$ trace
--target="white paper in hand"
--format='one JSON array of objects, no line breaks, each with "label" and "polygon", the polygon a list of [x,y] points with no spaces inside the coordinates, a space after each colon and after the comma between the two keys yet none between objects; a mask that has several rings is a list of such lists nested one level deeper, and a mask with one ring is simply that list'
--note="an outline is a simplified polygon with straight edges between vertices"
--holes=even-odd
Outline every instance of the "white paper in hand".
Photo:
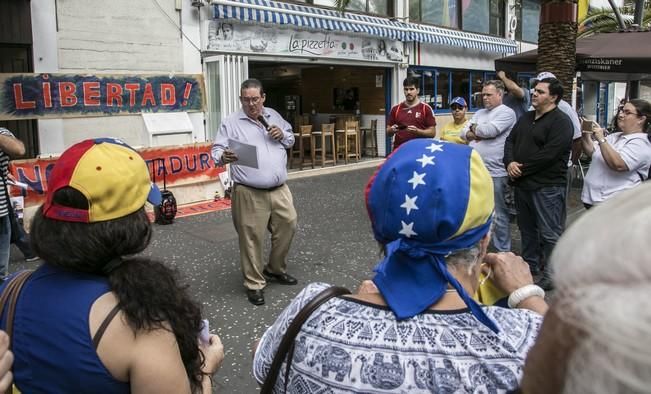
[{"label": "white paper in hand", "polygon": [[199,339],[203,344],[208,345],[210,342],[209,322],[207,319],[203,319],[202,322],[202,328],[199,334]]},{"label": "white paper in hand", "polygon": [[257,147],[253,145],[243,143],[237,140],[229,139],[228,142],[229,149],[233,151],[237,155],[238,159],[232,164],[238,165],[245,166],[253,168],[258,169],[258,164]]}]

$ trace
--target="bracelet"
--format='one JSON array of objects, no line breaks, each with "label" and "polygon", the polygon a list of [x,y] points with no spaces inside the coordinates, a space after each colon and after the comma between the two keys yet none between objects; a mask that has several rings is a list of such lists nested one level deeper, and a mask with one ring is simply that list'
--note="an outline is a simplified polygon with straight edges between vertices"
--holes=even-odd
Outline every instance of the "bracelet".
[{"label": "bracelet", "polygon": [[515,308],[524,300],[533,296],[538,296],[544,299],[545,292],[542,288],[538,286],[533,284],[529,284],[517,289],[510,294],[508,298],[508,306],[511,308]]}]

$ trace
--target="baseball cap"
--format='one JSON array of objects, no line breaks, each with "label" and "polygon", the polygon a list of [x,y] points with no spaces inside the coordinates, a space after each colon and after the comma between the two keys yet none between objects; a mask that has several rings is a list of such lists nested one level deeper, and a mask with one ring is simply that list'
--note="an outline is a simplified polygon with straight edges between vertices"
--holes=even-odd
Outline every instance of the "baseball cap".
[{"label": "baseball cap", "polygon": [[454,103],[463,107],[467,107],[467,104],[465,99],[461,97],[455,97],[451,100],[450,105],[451,107]]},{"label": "baseball cap", "polygon": [[493,186],[492,179],[479,154],[469,146],[423,139],[415,139],[403,144],[390,155],[369,181],[366,187],[366,204],[375,239],[385,246],[385,257],[375,268],[374,282],[397,319],[406,319],[421,313],[445,294],[448,285],[453,286],[476,318],[494,331],[498,330],[495,324],[483,311],[448,270],[445,258],[451,253],[475,246],[489,230],[494,207]]},{"label": "baseball cap", "polygon": [[[126,216],[142,208],[146,201],[156,205],[161,203],[161,193],[157,186],[151,181],[147,164],[139,153],[122,141],[114,138],[87,139],[70,147],[62,154],[53,167],[48,180],[48,194],[43,205],[43,213],[45,217],[61,221],[90,223],[111,220]],[[53,202],[54,193],[65,187],[71,187],[83,194],[88,201],[88,209],[80,209],[59,205]]]},{"label": "baseball cap", "polygon": [[552,78],[556,78],[554,74],[550,72],[541,72],[536,76],[535,80],[540,81],[544,79]]}]

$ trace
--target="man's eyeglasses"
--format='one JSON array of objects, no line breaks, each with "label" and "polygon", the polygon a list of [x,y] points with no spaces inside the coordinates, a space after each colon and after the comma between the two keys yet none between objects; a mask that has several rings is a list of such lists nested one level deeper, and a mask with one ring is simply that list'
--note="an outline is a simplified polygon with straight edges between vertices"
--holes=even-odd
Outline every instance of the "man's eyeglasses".
[{"label": "man's eyeglasses", "polygon": [[639,116],[637,117],[643,116],[637,112],[631,111],[624,109],[619,112],[625,116],[632,115]]},{"label": "man's eyeglasses", "polygon": [[242,103],[255,105],[259,103],[262,97],[258,97],[240,97],[240,99]]},{"label": "man's eyeglasses", "polygon": [[463,107],[456,105],[449,106],[451,107],[449,108],[453,111],[459,111],[463,109]]}]

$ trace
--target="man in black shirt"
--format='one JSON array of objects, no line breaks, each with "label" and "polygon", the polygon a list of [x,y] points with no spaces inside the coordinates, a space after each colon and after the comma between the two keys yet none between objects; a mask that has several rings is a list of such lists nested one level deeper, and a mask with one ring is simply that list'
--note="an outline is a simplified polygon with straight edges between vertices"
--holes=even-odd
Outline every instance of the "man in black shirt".
[{"label": "man in black shirt", "polygon": [[544,262],[550,255],[557,241],[563,232],[566,214],[565,191],[568,158],[572,142],[573,126],[570,118],[557,108],[557,103],[562,99],[563,89],[561,84],[556,78],[548,78],[536,82],[532,96],[532,105],[535,111],[529,111],[521,117],[513,128],[505,143],[504,164],[512,183],[515,187],[515,199],[522,242],[522,258],[529,263],[533,275],[543,274],[538,285],[546,289],[552,288],[550,267],[544,268]]}]

